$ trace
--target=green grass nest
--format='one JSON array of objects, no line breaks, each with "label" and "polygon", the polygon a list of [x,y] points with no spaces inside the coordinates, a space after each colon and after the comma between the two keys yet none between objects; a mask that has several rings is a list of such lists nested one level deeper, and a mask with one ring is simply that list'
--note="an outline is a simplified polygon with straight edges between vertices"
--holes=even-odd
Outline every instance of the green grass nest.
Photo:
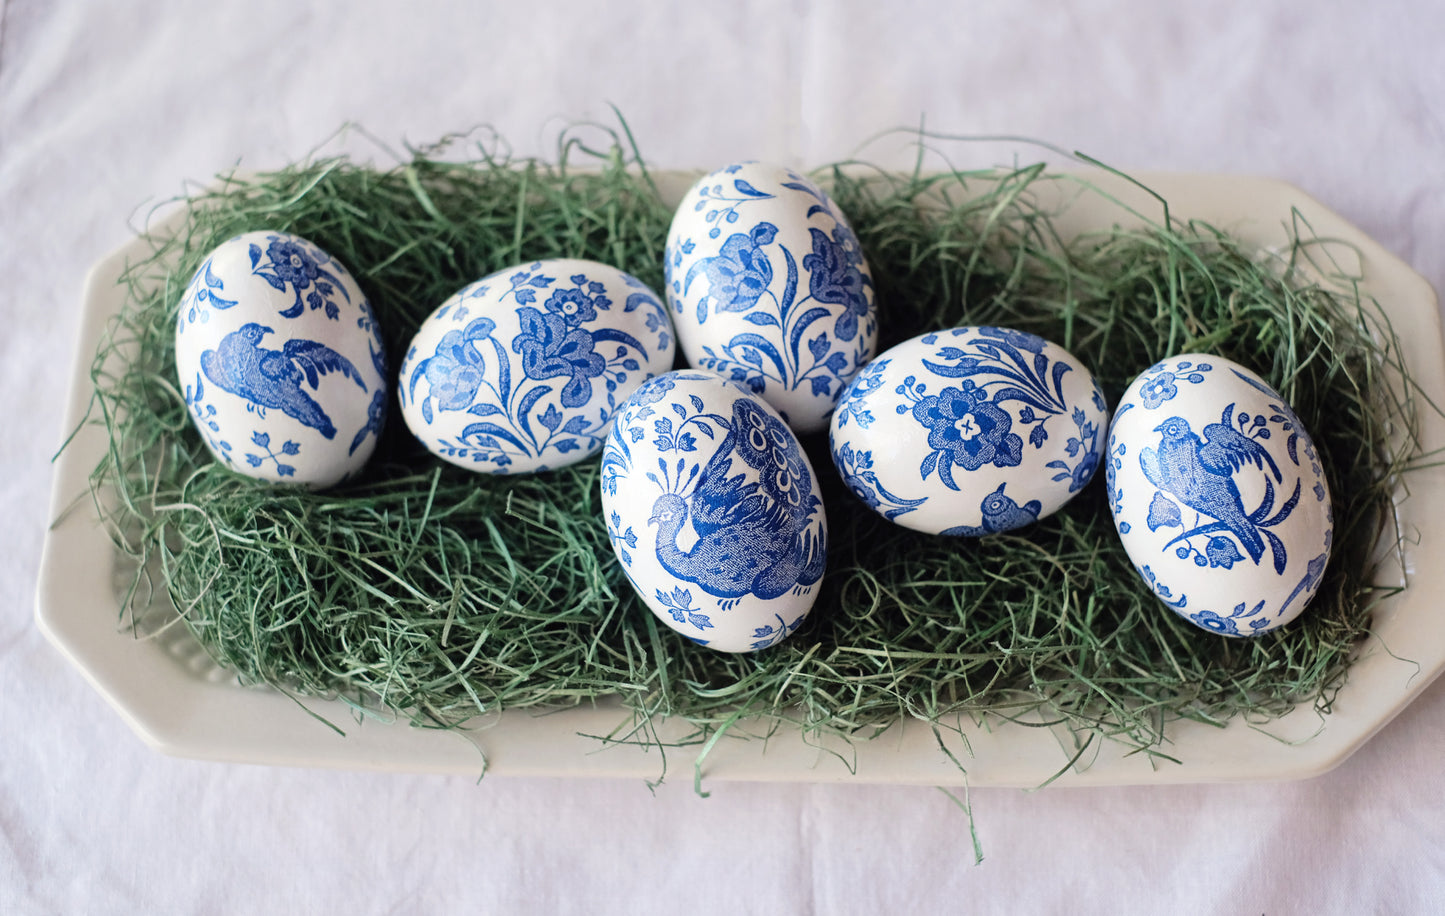
[{"label": "green grass nest", "polygon": [[192,426],[174,376],[173,338],[179,295],[208,251],[230,236],[257,228],[295,232],[317,243],[353,270],[376,309],[395,368],[419,322],[460,286],[510,264],[555,256],[607,261],[662,289],[662,251],[671,214],[631,146],[594,151],[564,138],[556,163],[512,159],[464,141],[409,153],[398,166],[380,170],[341,158],[316,159],[255,177],[225,177],[187,200],[180,230],[151,237],[154,255],[127,270],[128,298],[96,359],[94,412],[109,426],[111,447],[92,477],[117,544],[140,564],[124,609],[143,632],[179,615],[217,663],[297,697],[340,698],[356,707],[443,728],[504,709],[570,706],[616,695],[640,723],[681,716],[701,742],[747,711],[786,727],[865,738],[906,717],[942,725],[963,718],[1030,716],[1167,757],[1167,727],[1176,720],[1265,722],[1305,703],[1326,714],[1385,589],[1374,584],[1376,547],[1390,520],[1391,493],[1414,448],[1388,433],[1415,427],[1414,404],[1385,384],[1398,359],[1389,326],[1349,279],[1299,269],[1321,246],[1304,237],[1277,258],[1263,258],[1210,226],[1163,218],[1144,228],[1061,240],[1033,195],[1035,183],[1064,180],[1038,166],[1014,170],[897,174],[837,166],[814,172],[849,216],[873,268],[885,347],[931,328],[986,323],[1029,330],[1064,345],[1095,371],[1112,406],[1135,374],[1171,353],[1206,350],[1251,366],[1280,390],[1315,436],[1335,501],[1336,545],[1320,594],[1297,622],[1249,641],[1200,631],[1164,608],[1134,572],[1110,523],[1101,475],[1060,513],[1025,529],[976,541],[924,536],[883,521],[845,491],[820,440],[805,442],[823,486],[830,529],[829,565],[813,614],[794,637],[764,652],[735,656],[702,649],[659,626],[632,591],[612,553],[599,507],[597,458],[541,476],[487,477],[446,465],[424,453],[394,411],[364,478],[324,493],[272,487],[230,473],[213,462]]}]

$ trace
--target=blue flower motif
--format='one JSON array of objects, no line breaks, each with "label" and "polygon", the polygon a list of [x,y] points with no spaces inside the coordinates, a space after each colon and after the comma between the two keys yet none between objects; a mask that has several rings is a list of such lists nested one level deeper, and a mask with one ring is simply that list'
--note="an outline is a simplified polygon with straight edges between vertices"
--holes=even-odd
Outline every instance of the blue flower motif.
[{"label": "blue flower motif", "polygon": [[1214,536],[1209,539],[1205,551],[1208,563],[1211,568],[1223,567],[1230,570],[1235,562],[1244,558],[1232,540],[1221,536]]},{"label": "blue flower motif", "polygon": [[[965,381],[960,388],[945,388],[937,395],[928,395],[919,399],[912,408],[913,417],[930,430],[928,442],[937,455],[943,455],[951,463],[971,472],[989,463],[997,467],[1012,467],[1020,464],[1022,455],[1022,439],[1011,432],[1012,420],[1008,413],[987,400],[987,393],[970,381]],[[946,484],[952,483],[941,459],[939,463],[940,476]]]},{"label": "blue flower motif", "polygon": [[1220,635],[1240,635],[1233,618],[1224,617],[1207,610],[1201,610],[1188,618],[1197,625]]},{"label": "blue flower motif", "polygon": [[636,405],[644,406],[657,403],[669,392],[675,387],[675,379],[673,375],[665,374],[650,378],[636,389],[630,399]]},{"label": "blue flower motif", "polygon": [[[438,410],[465,410],[470,406],[482,383],[485,366],[481,352],[471,345],[475,341],[487,339],[495,328],[495,321],[483,316],[470,323],[465,329],[448,331],[441,340],[435,353],[420,367],[430,386],[429,401],[423,407],[424,415],[431,421],[430,399],[435,399]],[[414,378],[411,386],[414,391],[416,386]]]},{"label": "blue flower motif", "polygon": [[[769,222],[760,222],[747,234],[735,233],[724,242],[718,255],[700,260],[689,269],[684,282],[684,290],[688,289],[699,271],[708,278],[710,297],[714,300],[719,311],[746,311],[752,308],[766,291],[772,282],[773,268],[761,248],[773,242],[778,228]],[[699,302],[699,320],[705,320],[706,302]]]},{"label": "blue flower motif", "polygon": [[809,229],[813,244],[813,253],[803,257],[802,266],[810,272],[809,291],[815,300],[822,303],[846,305],[846,309],[837,318],[834,329],[836,336],[841,340],[852,340],[857,334],[859,320],[868,314],[868,302],[863,289],[872,285],[871,280],[860,271],[863,259],[856,237],[850,229],[841,223],[836,223],[831,237],[815,227]]},{"label": "blue flower motif", "polygon": [[1161,527],[1182,527],[1182,519],[1181,512],[1177,504],[1168,498],[1160,491],[1156,491],[1150,505],[1147,521],[1148,526],[1151,531],[1156,531]]},{"label": "blue flower motif", "polygon": [[558,316],[569,325],[574,327],[595,319],[597,315],[595,304],[581,289],[558,289],[553,292],[544,305],[548,311]]},{"label": "blue flower motif", "polygon": [[293,241],[281,238],[271,240],[266,253],[272,269],[281,280],[292,285],[298,290],[306,289],[322,273],[316,261],[302,246]]},{"label": "blue flower motif", "polygon": [[1140,397],[1147,409],[1155,409],[1161,404],[1174,398],[1178,392],[1175,383],[1176,377],[1174,373],[1169,371],[1164,371],[1146,380],[1140,390]]},{"label": "blue flower motif", "polygon": [[560,315],[552,312],[544,313],[530,307],[524,307],[517,312],[521,329],[512,344],[513,351],[521,355],[523,370],[527,377],[536,380],[567,377],[560,399],[563,406],[576,408],[586,404],[591,395],[590,379],[601,375],[606,367],[606,360],[594,350],[594,339],[592,334],[582,329],[570,326]]}]

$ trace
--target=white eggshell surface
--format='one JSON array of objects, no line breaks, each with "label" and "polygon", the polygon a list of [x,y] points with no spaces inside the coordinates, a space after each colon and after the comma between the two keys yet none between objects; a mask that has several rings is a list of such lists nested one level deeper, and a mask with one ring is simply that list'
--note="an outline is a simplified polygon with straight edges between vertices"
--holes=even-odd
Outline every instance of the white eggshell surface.
[{"label": "white eggshell surface", "polygon": [[1107,472],[1111,510],[1123,544],[1133,564],[1162,602],[1196,625],[1225,636],[1245,636],[1266,632],[1294,620],[1317,591],[1329,558],[1333,528],[1330,496],[1313,441],[1288,404],[1255,373],[1229,360],[1209,355],[1185,354],[1159,362],[1136,379],[1122,397],[1110,430]]},{"label": "white eggshell surface", "polygon": [[1020,527],[1055,512],[1086,485],[1100,462],[1108,415],[1105,401],[1091,372],[1065,349],[1030,333],[995,327],[962,327],[925,334],[897,345],[871,362],[846,391],[830,423],[830,449],[836,467],[855,495],[884,517],[902,526],[929,533],[982,536]]},{"label": "white eggshell surface", "polygon": [[259,231],[242,234],[219,245],[192,278],[180,301],[175,343],[178,379],[192,418],[215,459],[236,471],[260,479],[325,488],[360,470],[373,450],[385,420],[387,401],[385,353],[372,309],[353,277],[342,264],[306,239],[283,233]]},{"label": "white eggshell surface", "polygon": [[856,237],[841,211],[815,184],[789,168],[760,163],[730,165],[700,179],[681,201],[671,224],[665,254],[667,294],[682,349],[690,365],[715,371],[752,389],[775,407],[796,432],[822,431],[844,387],[876,352],[877,316],[873,282]]},{"label": "white eggshell surface", "polygon": [[600,452],[618,405],[644,380],[671,369],[676,352],[672,328],[663,302],[639,280],[612,266],[585,260],[553,259],[507,268],[466,286],[437,308],[419,327],[401,367],[398,385],[402,415],[410,430],[433,454],[461,467],[489,473],[518,473],[548,470],[577,462]]},{"label": "white eggshell surface", "polygon": [[649,608],[666,625],[697,642],[723,651],[743,652],[766,648],[795,632],[810,611],[826,564],[826,520],[816,477],[796,438],[775,410],[742,386],[709,372],[681,371],[662,375],[643,384],[622,407],[603,453],[601,491],[610,540],[630,581]]}]

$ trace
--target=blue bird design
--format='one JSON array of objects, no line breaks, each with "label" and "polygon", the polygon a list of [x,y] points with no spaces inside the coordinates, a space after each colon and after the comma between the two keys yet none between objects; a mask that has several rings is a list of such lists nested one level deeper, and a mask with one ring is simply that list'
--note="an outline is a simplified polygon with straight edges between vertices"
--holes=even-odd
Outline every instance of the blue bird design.
[{"label": "blue bird design", "polygon": [[266,334],[274,333],[274,329],[252,322],[224,336],[215,350],[205,350],[201,355],[201,369],[213,384],[262,408],[278,409],[307,426],[317,429],[327,439],[335,438],[336,428],[321,406],[302,389],[303,382],[314,390],[319,386],[319,377],[334,371],[354,381],[365,392],[367,388],[359,373],[346,358],[319,342],[299,339],[288,340],[280,350],[263,349],[259,344]]},{"label": "blue bird design", "polygon": [[[1202,440],[1182,417],[1171,417],[1153,429],[1162,435],[1157,449],[1146,447],[1140,451],[1140,466],[1150,483],[1171,494],[1184,504],[1218,523],[1187,531],[1170,542],[1214,530],[1227,530],[1236,537],[1254,562],[1259,563],[1266,548],[1258,521],[1254,516],[1268,511],[1273,501],[1272,487],[1264,504],[1252,515],[1246,510],[1232,475],[1247,464],[1263,470],[1267,467],[1276,481],[1283,480],[1279,468],[1260,444],[1231,426],[1234,403],[1224,409],[1221,422],[1205,425]],[[1285,508],[1293,509],[1293,499]]]},{"label": "blue bird design", "polygon": [[957,526],[946,529],[940,533],[948,535],[978,537],[1014,529],[1036,521],[1042,505],[1039,500],[1031,500],[1021,506],[1003,492],[1007,483],[1001,483],[997,489],[984,498],[980,506],[983,524],[979,526]]},{"label": "blue bird design", "polygon": [[[786,426],[743,397],[734,402],[731,429],[698,477],[697,486],[687,499],[676,493],[664,493],[655,501],[649,523],[658,525],[657,556],[664,568],[680,579],[694,583],[713,596],[730,599],[752,594],[765,599],[779,597],[796,586],[808,586],[820,580],[825,564],[824,539],[810,530],[811,521],[821,502],[812,492],[811,476]],[[697,539],[689,550],[680,550],[676,539],[689,518]],[[759,480],[746,482],[746,473],[730,474],[734,455],[758,473]]]}]

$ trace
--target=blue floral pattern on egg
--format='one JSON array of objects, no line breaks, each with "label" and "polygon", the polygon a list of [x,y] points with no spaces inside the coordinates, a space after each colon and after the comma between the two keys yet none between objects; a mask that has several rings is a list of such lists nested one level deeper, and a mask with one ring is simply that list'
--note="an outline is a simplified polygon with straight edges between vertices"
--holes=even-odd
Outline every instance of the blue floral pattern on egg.
[{"label": "blue floral pattern on egg", "polygon": [[771,407],[747,389],[708,371],[683,371],[664,374],[643,384],[622,407],[602,455],[601,494],[610,540],[626,574],[643,601],[663,623],[696,642],[729,652],[755,651],[773,645],[797,630],[811,608],[826,564],[826,520],[816,477],[794,434]]},{"label": "blue floral pattern on egg", "polygon": [[609,265],[584,260],[554,259],[508,268],[472,283],[448,299],[421,324],[400,369],[398,396],[406,425],[431,452],[453,464],[487,473],[518,473],[541,471],[574,463],[600,452],[618,406],[641,382],[671,368],[676,351],[671,324],[661,300],[639,280]]},{"label": "blue floral pattern on egg", "polygon": [[791,169],[756,162],[731,165],[699,180],[682,200],[671,223],[665,254],[667,295],[688,364],[716,372],[746,386],[776,408],[795,431],[820,431],[847,384],[876,353],[877,313],[872,279],[857,238],[840,209],[815,184]]},{"label": "blue floral pattern on egg", "polygon": [[1109,435],[1109,504],[1115,524],[1128,555],[1152,591],[1172,610],[1204,629],[1229,637],[1266,633],[1293,620],[1319,589],[1332,545],[1332,504],[1316,448],[1297,416],[1274,390],[1247,368],[1215,356],[1186,354],[1159,362],[1136,378],[1121,400]]},{"label": "blue floral pattern on egg", "polygon": [[258,231],[231,238],[212,251],[190,281],[178,305],[175,344],[178,379],[189,412],[208,449],[224,465],[243,474],[265,480],[325,488],[358,472],[373,451],[387,416],[386,359],[372,308],[353,276],[340,262],[306,239],[286,233]]},{"label": "blue floral pattern on egg", "polygon": [[866,505],[900,525],[929,533],[981,536],[1015,529],[1055,512],[1087,484],[1100,463],[1109,412],[1093,375],[1066,350],[1035,335],[1006,328],[962,327],[923,335],[894,347],[869,364],[847,389],[830,423],[830,444],[833,461],[847,485]]}]

